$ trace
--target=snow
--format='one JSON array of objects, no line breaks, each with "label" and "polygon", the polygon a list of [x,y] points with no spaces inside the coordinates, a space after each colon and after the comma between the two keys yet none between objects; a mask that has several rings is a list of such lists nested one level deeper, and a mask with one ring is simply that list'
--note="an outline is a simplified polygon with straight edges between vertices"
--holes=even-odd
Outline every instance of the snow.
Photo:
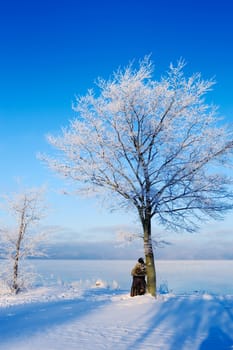
[{"label": "snow", "polygon": [[0,350],[36,350],[43,349],[54,350],[73,349],[86,350],[101,349],[134,350],[228,350],[233,349],[233,295],[219,295],[202,292],[194,292],[190,294],[177,294],[167,293],[165,288],[155,298],[148,294],[131,298],[128,291],[120,289],[115,282],[111,287],[100,280],[91,286],[83,282],[74,282],[66,285],[46,286],[39,287],[14,295],[6,294],[0,297]]}]

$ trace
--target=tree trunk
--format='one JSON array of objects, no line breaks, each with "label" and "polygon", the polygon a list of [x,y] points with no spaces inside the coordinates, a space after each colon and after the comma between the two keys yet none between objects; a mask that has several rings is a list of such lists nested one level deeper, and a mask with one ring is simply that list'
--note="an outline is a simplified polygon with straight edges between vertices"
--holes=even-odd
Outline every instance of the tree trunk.
[{"label": "tree trunk", "polygon": [[14,258],[13,278],[13,282],[12,287],[14,293],[17,294],[20,288],[18,281],[19,264],[20,256],[21,243],[23,238],[24,226],[24,214],[23,212],[21,219],[21,223],[19,231],[18,239],[16,243],[16,250]]},{"label": "tree trunk", "polygon": [[13,280],[12,289],[15,294],[17,294],[19,290],[18,281],[18,272],[19,256],[17,251],[14,263],[13,278]]},{"label": "tree trunk", "polygon": [[156,296],[156,272],[155,268],[154,259],[153,249],[151,237],[151,217],[149,216],[144,220],[143,220],[144,240],[144,251],[146,260],[147,274],[147,287],[148,291],[152,296]]},{"label": "tree trunk", "polygon": [[18,240],[16,246],[16,251],[14,259],[13,276],[13,278],[12,289],[15,294],[17,294],[19,290],[18,277],[19,264],[20,250],[21,241],[22,235],[20,234],[18,238]]}]

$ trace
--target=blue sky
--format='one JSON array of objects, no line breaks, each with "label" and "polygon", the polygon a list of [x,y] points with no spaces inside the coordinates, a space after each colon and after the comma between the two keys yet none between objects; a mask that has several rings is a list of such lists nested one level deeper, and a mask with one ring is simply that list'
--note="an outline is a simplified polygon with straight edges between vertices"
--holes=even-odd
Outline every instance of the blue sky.
[{"label": "blue sky", "polygon": [[[155,64],[155,78],[160,76],[168,67],[169,63],[182,57],[187,61],[186,74],[201,72],[204,78],[215,77],[217,83],[213,91],[209,95],[209,99],[220,106],[220,113],[224,115],[227,122],[233,122],[233,94],[232,89],[233,67],[233,4],[231,0],[214,1],[208,0],[176,0],[111,1],[47,0],[23,1],[10,0],[0,3],[0,149],[1,158],[0,193],[17,190],[17,179],[21,179],[24,186],[37,186],[47,184],[49,191],[48,195],[51,208],[48,218],[48,223],[64,227],[64,234],[59,238],[63,240],[84,239],[91,240],[106,239],[120,227],[140,229],[135,216],[119,212],[112,214],[91,200],[86,200],[60,195],[57,190],[64,184],[35,158],[38,152],[49,152],[50,148],[45,139],[46,133],[57,133],[74,115],[71,106],[75,96],[85,94],[88,88],[93,87],[95,79],[99,76],[107,78],[120,66],[125,66],[133,59],[137,60],[150,53]],[[207,231],[214,231],[216,245],[223,240],[228,247],[233,220],[229,215],[226,220],[206,228],[191,238],[196,242],[202,242],[207,247],[208,237],[213,242],[213,236],[206,237]],[[174,242],[182,245],[187,236],[175,235]]]}]

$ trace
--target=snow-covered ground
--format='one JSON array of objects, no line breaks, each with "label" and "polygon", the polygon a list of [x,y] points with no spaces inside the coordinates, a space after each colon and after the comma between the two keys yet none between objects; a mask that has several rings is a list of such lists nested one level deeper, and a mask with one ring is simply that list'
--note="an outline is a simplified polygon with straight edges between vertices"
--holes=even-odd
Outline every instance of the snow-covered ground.
[{"label": "snow-covered ground", "polygon": [[0,297],[0,350],[70,350],[74,349],[85,350],[101,349],[128,350],[228,350],[233,349],[233,295],[217,295],[197,292],[175,295],[171,293],[158,295],[156,299],[149,295],[131,298],[126,290],[119,289],[115,286],[107,287],[99,281],[98,286],[81,286],[79,282],[58,286],[38,287],[26,292],[13,296],[7,295]]}]

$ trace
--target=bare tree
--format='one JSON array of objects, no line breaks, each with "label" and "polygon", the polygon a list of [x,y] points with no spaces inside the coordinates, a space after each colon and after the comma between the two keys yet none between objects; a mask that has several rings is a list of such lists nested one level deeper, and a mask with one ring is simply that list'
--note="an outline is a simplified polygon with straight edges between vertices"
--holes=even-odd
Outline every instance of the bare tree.
[{"label": "bare tree", "polygon": [[203,80],[199,73],[186,78],[184,72],[184,63],[181,59],[176,66],[171,64],[166,75],[157,80],[152,80],[153,66],[150,60],[147,56],[136,70],[131,64],[125,69],[120,69],[108,80],[99,79],[97,83],[99,90],[98,97],[90,90],[86,96],[77,98],[74,108],[77,113],[76,119],[70,121],[69,127],[62,129],[62,136],[48,136],[48,140],[59,152],[53,157],[41,156],[51,168],[76,184],[77,192],[110,194],[112,203],[117,199],[119,204],[135,208],[139,216],[143,230],[144,246],[148,274],[147,279],[149,293],[156,296],[156,278],[151,233],[152,217],[167,228],[184,229],[189,231],[197,229],[197,222],[212,217],[216,219],[232,207],[232,193],[229,185],[233,182],[222,169],[229,164],[233,146],[233,134],[218,117],[217,108],[207,103],[204,98],[214,83],[212,80]]},{"label": "bare tree", "polygon": [[10,273],[8,267],[8,276],[6,276],[10,290],[17,294],[24,282],[24,278],[20,272],[23,259],[32,256],[41,256],[45,254],[41,250],[41,244],[45,239],[46,232],[38,227],[39,223],[45,214],[44,197],[43,199],[44,189],[29,189],[22,193],[15,193],[10,195],[4,196],[5,204],[4,208],[13,219],[14,224],[13,227],[0,227],[0,239],[5,257],[7,262],[10,266]]}]

